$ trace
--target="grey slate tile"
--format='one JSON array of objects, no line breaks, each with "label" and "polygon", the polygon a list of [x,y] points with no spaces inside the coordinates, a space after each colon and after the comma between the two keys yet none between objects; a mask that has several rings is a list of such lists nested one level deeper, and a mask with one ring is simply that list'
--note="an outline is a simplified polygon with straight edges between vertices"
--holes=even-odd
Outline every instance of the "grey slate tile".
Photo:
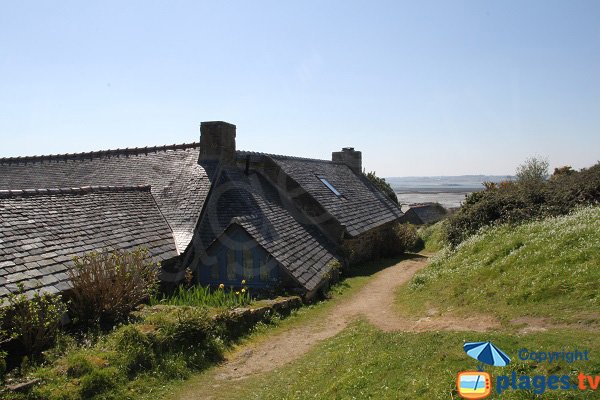
[{"label": "grey slate tile", "polygon": [[[10,222],[11,228],[7,229],[3,228],[3,233],[20,239],[12,242],[3,241],[0,246],[5,253],[20,256],[13,259],[0,262],[0,276],[12,284],[23,281],[26,289],[47,288],[52,291],[63,290],[66,284],[56,282],[69,280],[66,270],[71,263],[72,257],[93,250],[100,250],[105,247],[128,249],[138,245],[148,245],[150,256],[161,259],[176,257],[177,253],[172,231],[158,208],[148,187],[135,188],[124,188],[75,190],[54,194],[44,191],[18,196],[2,192],[0,196],[0,221]],[[114,231],[118,226],[127,238],[136,237],[133,242],[124,242],[118,234],[113,235],[107,240],[102,230],[87,230],[88,226],[108,227]],[[44,244],[47,238],[53,238],[56,227],[60,228],[61,246],[39,247],[30,244]],[[37,220],[38,228],[31,231],[24,232],[23,226],[33,219]],[[104,211],[121,214],[121,219],[105,219]],[[46,251],[35,255],[27,254],[27,248],[31,252],[41,249]]]}]

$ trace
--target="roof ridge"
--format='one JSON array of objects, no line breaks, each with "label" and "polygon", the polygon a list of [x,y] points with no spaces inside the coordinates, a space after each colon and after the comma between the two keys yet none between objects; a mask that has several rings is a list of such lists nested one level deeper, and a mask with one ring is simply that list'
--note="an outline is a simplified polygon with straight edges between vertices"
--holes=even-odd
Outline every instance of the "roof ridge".
[{"label": "roof ridge", "polygon": [[188,143],[158,146],[128,148],[122,149],[118,148],[114,149],[75,153],[55,154],[37,156],[9,157],[0,158],[0,164],[24,163],[31,162],[51,161],[55,160],[57,161],[64,160],[92,158],[106,156],[110,157],[111,156],[149,154],[147,153],[153,152],[173,150],[193,148],[200,146],[198,142]]},{"label": "roof ridge", "polygon": [[89,186],[70,188],[49,188],[35,189],[13,190],[0,190],[0,198],[23,197],[63,194],[73,194],[71,195],[94,193],[110,193],[133,192],[150,192],[152,186],[148,185],[139,185],[135,186]]},{"label": "roof ridge", "polygon": [[295,156],[281,155],[269,153],[250,151],[238,150],[235,152],[242,156],[244,155],[267,156],[273,158],[280,159],[284,158],[289,159],[305,161],[320,162],[326,162],[334,164],[343,164],[343,162],[339,162],[330,160],[319,159],[303,157]]}]

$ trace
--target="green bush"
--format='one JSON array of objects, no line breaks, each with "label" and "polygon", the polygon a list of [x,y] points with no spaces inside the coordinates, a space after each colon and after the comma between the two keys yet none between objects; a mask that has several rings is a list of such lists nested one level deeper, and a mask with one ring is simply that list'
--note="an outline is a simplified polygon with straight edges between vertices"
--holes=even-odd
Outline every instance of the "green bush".
[{"label": "green bush", "polygon": [[7,365],[5,360],[6,354],[5,352],[0,352],[0,382],[2,382],[4,377],[5,372],[6,374]]},{"label": "green bush", "polygon": [[93,364],[89,360],[84,354],[80,353],[75,353],[67,356],[67,368],[66,370],[67,376],[74,378],[78,378],[90,373],[91,373],[94,368]]},{"label": "green bush", "polygon": [[57,334],[60,327],[61,320],[66,311],[66,306],[62,301],[60,296],[47,293],[36,292],[30,299],[25,295],[21,286],[18,292],[9,294],[8,298],[7,323],[8,329],[12,332],[14,337],[21,343],[27,355],[37,356],[42,351],[54,343]]},{"label": "green bush", "polygon": [[411,251],[415,252],[423,249],[424,245],[423,241],[419,235],[416,226],[411,224],[399,224],[396,229],[396,233],[406,252],[407,251]]},{"label": "green bush", "polygon": [[522,164],[517,167],[516,176],[518,182],[525,185],[536,185],[543,184],[546,179],[547,179],[548,175],[549,162],[545,159],[534,157],[528,159]]},{"label": "green bush", "polygon": [[115,342],[115,347],[118,352],[120,358],[120,362],[129,377],[131,378],[141,372],[149,370],[155,367],[156,363],[155,347],[153,342],[149,339],[148,335],[144,335],[133,325],[127,325],[117,332]]},{"label": "green bush", "polygon": [[206,309],[198,307],[178,307],[146,319],[142,325],[127,325],[117,330],[111,339],[110,346],[115,349],[118,355],[116,362],[127,375],[130,380],[142,372],[156,369],[162,366],[170,369],[165,374],[180,376],[184,374],[181,363],[184,362],[186,368],[197,370],[205,367],[211,362],[221,360],[224,349],[223,342],[220,338],[223,334],[218,324],[211,317]]},{"label": "green bush", "polygon": [[395,192],[389,183],[383,178],[378,177],[374,171],[373,172],[369,172],[365,174],[368,179],[392,201],[397,204],[399,203]]},{"label": "green bush", "polygon": [[419,236],[416,228],[414,225],[406,223],[398,223],[392,227],[390,234],[387,238],[385,245],[385,249],[382,255],[385,256],[396,256],[408,251],[420,251],[423,247],[423,241]]},{"label": "green bush", "polygon": [[119,374],[117,369],[113,367],[109,367],[101,369],[95,369],[81,378],[80,383],[80,394],[83,399],[90,399],[98,395],[109,391],[117,387],[119,379]]},{"label": "green bush", "polygon": [[541,179],[545,166],[536,161],[534,166],[523,166],[519,168],[520,175],[518,180],[514,182],[503,182],[499,184],[489,183],[485,184],[485,190],[468,195],[462,207],[449,218],[445,230],[446,239],[454,247],[484,227],[507,223],[521,223],[534,219],[567,214],[580,205],[594,205],[600,203],[600,163],[578,172],[572,171],[569,167],[557,169],[557,173],[546,180]]},{"label": "green bush", "polygon": [[[7,327],[7,322],[5,318],[6,316],[7,307],[0,307],[0,345],[1,346],[8,342],[12,337],[10,330]],[[2,381],[7,368],[7,365],[5,359],[7,354],[0,346],[0,383]]]},{"label": "green bush", "polygon": [[75,265],[70,271],[70,277],[72,285],[70,309],[76,322],[88,325],[98,325],[102,327],[110,327],[115,323],[126,319],[131,311],[156,292],[158,281],[157,277],[159,265],[150,261],[147,249],[139,248],[132,251],[117,250],[113,251],[93,252],[74,259]]},{"label": "green bush", "polygon": [[168,351],[173,352],[200,351],[203,357],[210,361],[216,361],[222,358],[223,347],[222,342],[219,338],[223,333],[214,321],[210,316],[207,309],[202,308],[191,307],[181,309],[176,312],[175,319],[171,321],[165,322],[160,326],[159,333],[159,344],[162,352]]}]

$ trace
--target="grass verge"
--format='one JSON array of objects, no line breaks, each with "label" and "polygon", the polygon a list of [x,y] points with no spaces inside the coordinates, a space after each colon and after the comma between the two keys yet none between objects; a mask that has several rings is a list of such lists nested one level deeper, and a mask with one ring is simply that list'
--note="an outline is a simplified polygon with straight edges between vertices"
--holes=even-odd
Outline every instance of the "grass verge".
[{"label": "grass verge", "polygon": [[441,250],[445,247],[444,234],[444,229],[445,219],[432,225],[427,226],[420,229],[418,233],[424,243],[424,252],[428,254],[435,253]]},{"label": "grass verge", "polygon": [[443,313],[450,312],[460,315],[488,313],[504,321],[524,316],[541,317],[560,322],[594,323],[598,319],[600,304],[600,294],[597,289],[600,271],[600,207],[578,210],[570,215],[531,222],[518,226],[503,225],[476,235],[460,245],[454,252],[442,251],[425,269],[414,276],[410,283],[398,290],[397,303],[402,312],[414,315],[423,315],[432,307]]}]

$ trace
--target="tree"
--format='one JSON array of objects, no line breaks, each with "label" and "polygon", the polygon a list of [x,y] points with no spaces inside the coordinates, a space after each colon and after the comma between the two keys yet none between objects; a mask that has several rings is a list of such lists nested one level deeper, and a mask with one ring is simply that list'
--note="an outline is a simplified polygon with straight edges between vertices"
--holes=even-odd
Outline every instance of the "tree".
[{"label": "tree", "polygon": [[378,188],[388,197],[395,203],[398,204],[397,196],[395,192],[389,183],[383,178],[378,177],[374,171],[367,173],[364,175]]},{"label": "tree", "polygon": [[547,159],[543,158],[532,157],[529,158],[522,164],[517,167],[516,175],[518,183],[527,184],[535,184],[544,182],[547,178],[549,174],[549,163]]}]

